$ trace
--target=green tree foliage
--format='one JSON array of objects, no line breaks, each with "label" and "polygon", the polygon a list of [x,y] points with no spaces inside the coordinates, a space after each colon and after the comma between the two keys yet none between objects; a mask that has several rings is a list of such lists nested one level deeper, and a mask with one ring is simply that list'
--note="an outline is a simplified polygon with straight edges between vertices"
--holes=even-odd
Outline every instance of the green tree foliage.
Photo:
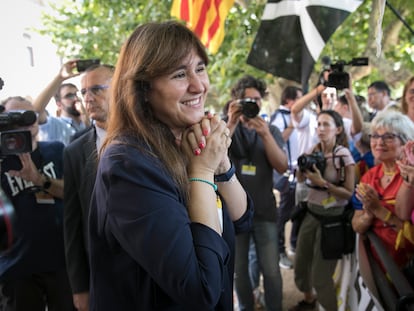
[{"label": "green tree foliage", "polygon": [[[364,56],[369,58],[370,65],[362,67],[346,67],[345,69],[351,73],[354,79],[354,86],[358,92],[366,92],[367,85],[376,80],[384,80],[392,87],[396,90],[395,97],[401,96],[398,92],[402,85],[414,72],[413,51],[414,45],[414,34],[406,27],[403,24],[398,17],[389,7],[385,7],[382,23],[380,23],[379,1],[369,1],[365,0],[361,6],[346,20],[334,34],[325,47],[321,55],[331,55],[333,60],[350,60],[354,57]],[[405,0],[388,0],[388,2],[406,22],[414,28],[414,19],[411,11]],[[380,41],[381,55],[377,56],[377,30],[378,24],[383,33]],[[320,62],[314,67],[320,70]]]},{"label": "green tree foliage", "polygon": [[[88,0],[80,1],[66,0],[53,7],[55,14],[42,16],[44,27],[38,31],[50,36],[58,48],[58,53],[66,59],[73,58],[88,58],[99,57],[103,62],[115,64],[121,45],[133,30],[141,23],[171,19],[170,12],[172,0],[122,0]],[[382,25],[383,36],[381,44],[382,50],[381,55],[377,57],[375,30],[378,23],[378,1],[366,1],[353,13],[331,38],[320,56],[329,55],[333,61],[342,60],[348,61],[353,57],[366,56],[370,57],[370,66],[345,68],[345,70],[351,72],[357,92],[366,92],[366,86],[374,80],[383,79],[395,88],[400,88],[402,83],[414,72],[413,57],[413,36],[390,9],[386,8]],[[218,112],[228,99],[232,85],[244,74],[250,74],[264,79],[268,82],[271,92],[271,111],[277,104],[281,89],[294,82],[273,76],[246,64],[246,60],[258,29],[266,0],[248,1],[238,0],[231,10],[226,21],[226,37],[218,53],[210,56],[209,73],[212,87],[208,102],[210,108]],[[409,24],[413,24],[414,18],[404,0],[389,1]],[[312,86],[321,68],[321,62],[317,61],[310,85]]]}]

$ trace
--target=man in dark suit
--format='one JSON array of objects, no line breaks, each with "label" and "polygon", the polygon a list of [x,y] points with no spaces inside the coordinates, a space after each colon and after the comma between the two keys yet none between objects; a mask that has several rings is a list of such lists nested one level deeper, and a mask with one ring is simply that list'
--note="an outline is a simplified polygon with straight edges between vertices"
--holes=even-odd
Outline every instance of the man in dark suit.
[{"label": "man in dark suit", "polygon": [[92,126],[81,136],[68,145],[64,151],[64,174],[65,178],[64,191],[64,230],[66,263],[75,306],[80,311],[89,310],[89,271],[87,229],[90,200],[95,181],[96,171],[98,160],[98,153],[106,133],[106,125],[109,103],[109,85],[115,68],[107,65],[97,65],[87,69],[81,78],[81,92],[89,115],[93,122]]}]

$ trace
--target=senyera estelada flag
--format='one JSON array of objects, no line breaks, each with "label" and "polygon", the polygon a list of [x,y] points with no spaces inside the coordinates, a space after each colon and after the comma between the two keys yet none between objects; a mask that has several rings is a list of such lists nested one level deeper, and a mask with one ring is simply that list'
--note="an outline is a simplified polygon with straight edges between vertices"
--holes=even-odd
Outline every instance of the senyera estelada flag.
[{"label": "senyera estelada flag", "polygon": [[301,83],[304,87],[306,86],[314,65],[327,41],[348,15],[357,9],[362,2],[361,0],[269,0],[266,4],[259,29],[248,57],[247,63],[257,68],[278,76]]},{"label": "senyera estelada flag", "polygon": [[199,37],[202,42],[209,50],[213,54],[217,52],[224,38],[224,25],[225,19],[232,6],[233,6],[234,0],[174,0],[171,11],[171,15],[183,20],[187,22],[187,26]]}]

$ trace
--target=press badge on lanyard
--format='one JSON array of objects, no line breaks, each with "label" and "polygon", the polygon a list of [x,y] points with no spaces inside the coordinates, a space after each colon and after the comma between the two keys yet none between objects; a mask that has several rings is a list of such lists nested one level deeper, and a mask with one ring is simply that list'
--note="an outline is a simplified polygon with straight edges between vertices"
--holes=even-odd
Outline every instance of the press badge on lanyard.
[{"label": "press badge on lanyard", "polygon": [[216,205],[217,205],[218,214],[221,230],[222,233],[223,231],[223,215],[222,206],[222,202],[219,196],[217,195]]},{"label": "press badge on lanyard", "polygon": [[242,165],[242,168],[241,173],[244,175],[255,176],[256,174],[256,166],[251,164],[249,165]]},{"label": "press badge on lanyard", "polygon": [[326,209],[326,206],[331,206],[332,204],[336,202],[336,198],[333,196],[329,196],[329,197],[323,200],[322,199],[322,204]]}]

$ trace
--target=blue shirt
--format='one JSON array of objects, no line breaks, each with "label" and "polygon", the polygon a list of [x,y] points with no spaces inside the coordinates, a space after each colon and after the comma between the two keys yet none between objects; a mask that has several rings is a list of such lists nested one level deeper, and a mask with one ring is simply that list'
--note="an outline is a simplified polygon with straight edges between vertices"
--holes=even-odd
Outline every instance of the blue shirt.
[{"label": "blue shirt", "polygon": [[71,139],[76,132],[75,128],[71,127],[71,125],[59,118],[51,116],[47,116],[47,122],[43,124],[39,125],[39,141],[59,141],[67,145],[71,142]]}]

